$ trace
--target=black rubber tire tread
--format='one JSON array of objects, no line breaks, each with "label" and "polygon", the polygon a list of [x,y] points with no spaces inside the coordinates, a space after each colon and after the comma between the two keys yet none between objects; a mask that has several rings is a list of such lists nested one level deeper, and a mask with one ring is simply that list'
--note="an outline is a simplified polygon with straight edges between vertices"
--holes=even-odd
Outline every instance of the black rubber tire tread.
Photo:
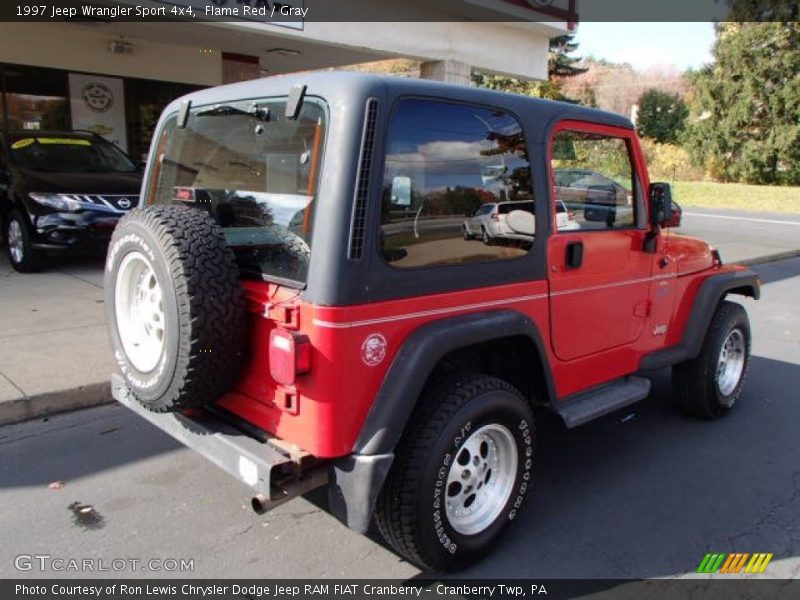
[{"label": "black rubber tire tread", "polygon": [[136,223],[151,232],[160,244],[175,291],[177,301],[179,337],[176,365],[168,389],[158,400],[143,402],[134,391],[134,397],[154,412],[167,412],[202,406],[212,403],[233,387],[240,373],[242,344],[245,321],[245,298],[233,252],[227,245],[222,229],[204,212],[189,207],[165,205],[136,208],[125,215],[118,224],[114,234],[115,239],[125,234],[129,224]]},{"label": "black rubber tire tread", "polygon": [[[4,222],[5,225],[4,238],[8,260],[12,267],[17,271],[21,273],[33,273],[41,271],[43,267],[43,258],[42,253],[32,247],[30,230],[25,219],[18,209],[11,210]],[[9,245],[9,240],[8,229],[12,220],[19,222],[22,232],[24,244],[23,261],[17,264],[12,260]]]},{"label": "black rubber tire tread", "polygon": [[421,568],[435,570],[438,566],[431,563],[422,553],[417,541],[417,528],[420,524],[416,514],[415,499],[422,482],[423,471],[430,454],[430,449],[447,425],[460,409],[479,393],[497,390],[504,390],[518,397],[527,408],[527,402],[518,390],[503,380],[486,375],[460,372],[438,378],[423,392],[418,409],[409,422],[405,433],[396,450],[396,458],[376,504],[374,515],[378,530],[389,545],[398,553]]},{"label": "black rubber tire tread", "polygon": [[743,326],[746,339],[746,357],[744,369],[740,380],[732,395],[735,403],[743,387],[749,371],[750,339],[749,321],[745,309],[739,304],[728,301],[722,301],[715,312],[706,334],[700,354],[695,358],[676,365],[673,369],[672,379],[673,385],[672,398],[677,407],[688,416],[709,419],[721,417],[731,409],[721,403],[715,379],[719,348],[723,338],[736,323]]}]

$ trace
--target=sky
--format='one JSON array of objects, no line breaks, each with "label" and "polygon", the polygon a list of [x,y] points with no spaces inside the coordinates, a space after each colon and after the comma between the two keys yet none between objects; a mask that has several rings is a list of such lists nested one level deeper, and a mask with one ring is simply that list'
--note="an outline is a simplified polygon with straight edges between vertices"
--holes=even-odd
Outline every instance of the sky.
[{"label": "sky", "polygon": [[578,27],[576,39],[579,45],[576,55],[584,57],[591,56],[617,62],[627,62],[637,70],[644,70],[657,66],[672,66],[682,70],[711,62],[711,50],[714,40],[713,24],[709,22],[697,23],[673,23],[669,22],[645,23],[582,22]]}]

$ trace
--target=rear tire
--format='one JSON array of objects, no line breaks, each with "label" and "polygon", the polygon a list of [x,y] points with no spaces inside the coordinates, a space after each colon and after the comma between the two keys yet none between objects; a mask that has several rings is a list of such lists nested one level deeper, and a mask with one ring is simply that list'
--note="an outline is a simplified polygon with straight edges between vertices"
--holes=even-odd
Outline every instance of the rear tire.
[{"label": "rear tire", "polygon": [[174,411],[209,404],[233,387],[239,373],[245,316],[243,291],[233,253],[227,246],[222,231],[205,212],[182,206],[159,206],[133,209],[118,222],[109,247],[104,280],[106,315],[114,358],[135,399],[149,409],[158,412]]},{"label": "rear tire", "polygon": [[5,221],[5,228],[4,235],[7,255],[12,266],[17,271],[23,273],[31,273],[40,271],[43,265],[42,254],[32,247],[31,233],[27,221],[18,210],[12,210]]},{"label": "rear tire", "polygon": [[483,557],[491,546],[495,544],[506,527],[518,514],[531,483],[534,454],[534,426],[532,413],[524,397],[508,383],[493,377],[461,373],[436,382],[423,394],[418,412],[414,415],[398,448],[396,459],[376,505],[376,523],[385,540],[403,557],[422,568],[441,571],[462,568]]},{"label": "rear tire", "polygon": [[481,237],[484,244],[488,246],[491,246],[493,242],[493,238],[489,235],[487,230],[483,227],[481,229]]},{"label": "rear tire", "polygon": [[721,417],[731,410],[741,395],[748,372],[750,355],[750,328],[747,313],[741,305],[724,300],[717,308],[707,332],[701,351],[698,357],[675,366],[673,370],[673,397],[678,407],[687,415],[709,419]]}]

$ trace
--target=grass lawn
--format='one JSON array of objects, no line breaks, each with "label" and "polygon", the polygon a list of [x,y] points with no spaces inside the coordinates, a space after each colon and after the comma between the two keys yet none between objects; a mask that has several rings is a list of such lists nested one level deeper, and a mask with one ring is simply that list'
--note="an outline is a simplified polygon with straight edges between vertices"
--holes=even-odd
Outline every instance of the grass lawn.
[{"label": "grass lawn", "polygon": [[673,186],[673,198],[682,206],[691,206],[711,208],[725,208],[758,211],[767,211],[800,213],[800,187],[768,186],[762,186],[732,183],[696,182],[677,181]]}]

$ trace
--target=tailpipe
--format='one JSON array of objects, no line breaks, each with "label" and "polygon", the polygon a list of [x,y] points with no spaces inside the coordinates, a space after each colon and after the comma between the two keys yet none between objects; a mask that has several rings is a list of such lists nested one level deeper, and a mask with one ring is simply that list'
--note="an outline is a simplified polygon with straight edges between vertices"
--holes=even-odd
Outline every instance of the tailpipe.
[{"label": "tailpipe", "polygon": [[297,479],[290,480],[271,486],[269,499],[265,494],[258,494],[252,497],[251,506],[255,513],[261,515],[299,496],[329,483],[329,467],[322,467],[308,472]]}]

